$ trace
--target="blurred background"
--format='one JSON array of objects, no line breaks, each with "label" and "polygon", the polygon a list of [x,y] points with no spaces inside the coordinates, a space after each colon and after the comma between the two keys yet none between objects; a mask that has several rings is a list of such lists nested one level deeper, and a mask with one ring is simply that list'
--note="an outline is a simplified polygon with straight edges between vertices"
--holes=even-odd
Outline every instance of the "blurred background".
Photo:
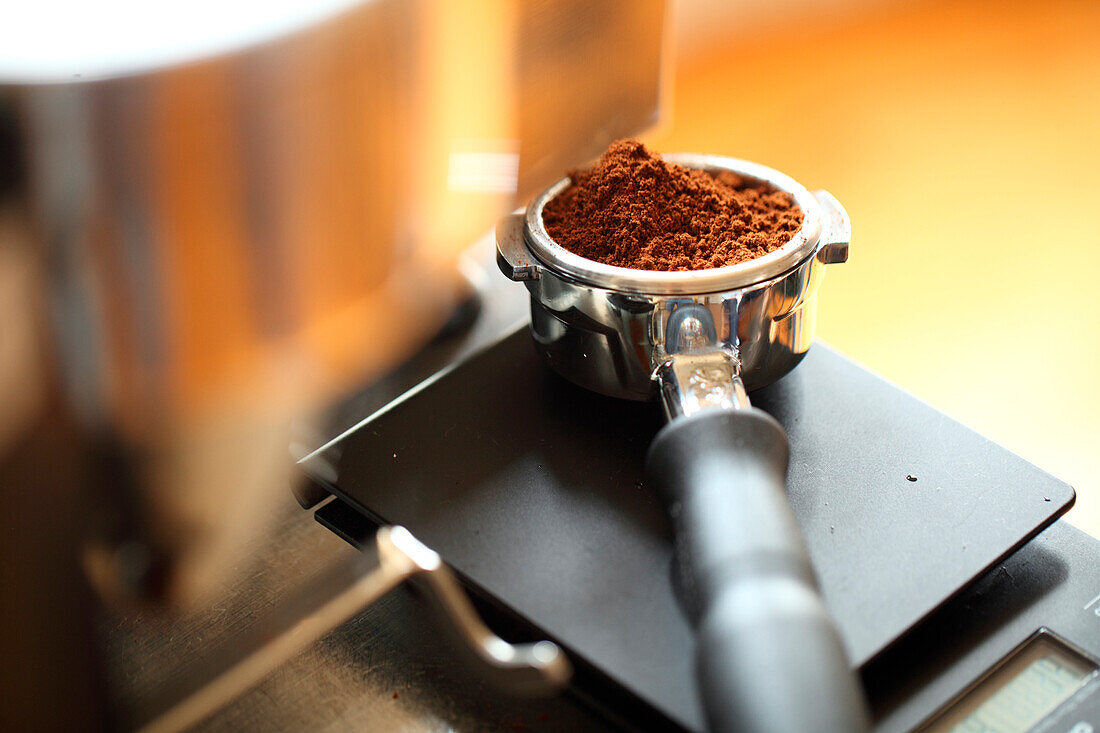
[{"label": "blurred background", "polygon": [[[0,543],[3,587],[30,589],[0,601],[0,616],[13,628],[51,630],[5,638],[4,655],[20,655],[76,614],[127,588],[183,607],[198,602],[268,521],[268,497],[288,497],[287,426],[382,378],[442,331],[476,287],[462,257],[496,219],[618,136],[639,134],[654,150],[716,153],[758,161],[839,198],[853,220],[853,253],[819,294],[818,338],[1077,488],[1078,502],[1068,521],[1100,537],[1100,387],[1094,374],[1100,354],[1100,300],[1089,276],[1100,269],[1095,226],[1100,187],[1100,4],[1086,1],[686,0],[593,3],[576,0],[491,0],[475,3],[396,0],[218,4],[212,0],[176,6],[114,0],[115,20],[98,5],[53,1],[18,6],[0,29],[0,488],[10,509]],[[65,656],[95,635],[75,631],[48,641]],[[39,605],[58,613],[57,625],[35,615]],[[32,688],[33,674],[13,681]]]},{"label": "blurred background", "polygon": [[824,0],[726,3],[678,0],[676,7],[676,61],[667,123],[648,139],[656,149],[720,153],[755,160],[784,171],[810,188],[827,188],[845,205],[853,224],[853,254],[843,267],[831,268],[819,300],[818,337],[950,415],[1074,486],[1079,499],[1068,521],[1100,537],[1100,398],[1100,293],[1091,278],[1100,268],[1096,228],[1100,189],[1100,4],[1092,2],[925,2]]}]

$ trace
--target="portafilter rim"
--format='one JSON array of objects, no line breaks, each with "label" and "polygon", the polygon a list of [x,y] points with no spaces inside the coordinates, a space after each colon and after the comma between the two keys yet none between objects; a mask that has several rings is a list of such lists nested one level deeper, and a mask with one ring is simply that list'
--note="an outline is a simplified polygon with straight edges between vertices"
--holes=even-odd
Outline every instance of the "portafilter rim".
[{"label": "portafilter rim", "polygon": [[644,295],[685,295],[715,293],[737,289],[767,281],[793,268],[815,254],[821,245],[822,213],[820,203],[806,188],[785,174],[754,162],[729,157],[699,154],[665,154],[662,159],[690,168],[712,171],[727,170],[742,176],[765,182],[790,195],[803,213],[802,227],[786,244],[768,254],[731,266],[688,271],[652,271],[613,266],[588,259],[566,249],[552,239],[545,228],[542,215],[545,205],[572,182],[569,177],[562,178],[532,200],[526,209],[525,241],[535,258],[554,273],[590,285],[615,291]]}]

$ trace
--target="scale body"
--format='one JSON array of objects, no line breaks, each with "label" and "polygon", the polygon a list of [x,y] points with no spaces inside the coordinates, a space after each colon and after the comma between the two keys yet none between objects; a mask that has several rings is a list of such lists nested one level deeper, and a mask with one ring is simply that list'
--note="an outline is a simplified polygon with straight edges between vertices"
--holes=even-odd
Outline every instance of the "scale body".
[{"label": "scale body", "polygon": [[[955,721],[974,731],[1005,714],[1057,731],[1100,731],[1100,542],[1056,519],[1073,504],[1073,489],[820,344],[793,373],[751,397],[787,429],[792,447],[789,493],[827,603],[838,624],[849,657],[862,675],[879,731],[900,731]],[[441,555],[457,572],[490,622],[520,635],[546,636],[563,646],[578,669],[572,692],[625,727],[699,730],[703,723],[691,667],[691,632],[673,593],[671,530],[663,508],[642,474],[645,450],[662,421],[657,406],[598,397],[569,384],[542,366],[523,327],[462,363],[445,369],[359,424],[301,465],[320,488],[336,497],[315,512],[318,520],[354,544],[370,538],[377,523],[402,524]]]}]

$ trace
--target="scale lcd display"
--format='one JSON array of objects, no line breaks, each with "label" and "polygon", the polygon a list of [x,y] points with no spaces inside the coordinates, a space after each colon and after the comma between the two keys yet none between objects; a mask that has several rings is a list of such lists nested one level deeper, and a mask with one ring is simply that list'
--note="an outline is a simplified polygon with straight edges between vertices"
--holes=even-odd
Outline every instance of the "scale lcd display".
[{"label": "scale lcd display", "polygon": [[1071,649],[1051,634],[1040,632],[1000,663],[992,672],[923,729],[929,733],[1025,733],[1075,692],[1097,670],[1097,665]]}]

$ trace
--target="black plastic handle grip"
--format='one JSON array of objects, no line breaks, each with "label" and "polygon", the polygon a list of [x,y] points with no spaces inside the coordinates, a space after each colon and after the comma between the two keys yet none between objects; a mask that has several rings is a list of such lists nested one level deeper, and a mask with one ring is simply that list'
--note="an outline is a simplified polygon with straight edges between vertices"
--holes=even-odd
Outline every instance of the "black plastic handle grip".
[{"label": "black plastic handle grip", "polygon": [[672,420],[655,438],[647,459],[647,471],[668,504],[674,523],[682,593],[696,631],[696,672],[709,727],[715,731],[859,731],[868,729],[869,719],[862,691],[845,657],[840,640],[820,596],[798,526],[787,499],[785,488],[789,454],[787,435],[770,415],[753,408],[744,410],[710,410]]}]

